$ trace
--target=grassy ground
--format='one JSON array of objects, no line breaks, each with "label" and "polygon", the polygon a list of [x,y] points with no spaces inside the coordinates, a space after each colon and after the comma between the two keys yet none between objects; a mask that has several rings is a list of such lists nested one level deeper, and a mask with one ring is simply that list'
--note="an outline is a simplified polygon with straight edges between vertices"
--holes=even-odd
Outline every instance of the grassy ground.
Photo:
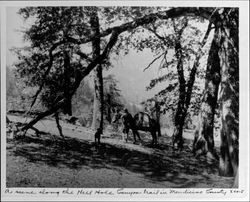
[{"label": "grassy ground", "polygon": [[[7,138],[7,156],[6,163],[7,187],[101,187],[124,187],[137,188],[141,187],[170,188],[210,188],[214,187],[223,188],[228,188],[232,186],[233,179],[218,176],[218,162],[211,162],[208,164],[204,158],[196,159],[188,149],[186,144],[184,151],[178,153],[173,151],[168,145],[169,137],[165,136],[159,140],[160,144],[157,148],[151,148],[149,145],[151,137],[146,134],[142,134],[143,141],[142,145],[137,145],[122,142],[120,134],[111,134],[105,135],[100,146],[95,146],[93,142],[93,134],[84,128],[67,125],[63,125],[64,132],[67,136],[65,141],[59,138],[55,130],[53,135],[44,135],[39,137],[29,134],[25,139],[11,139]],[[53,121],[47,120],[43,127],[38,125],[36,127],[43,130],[47,129],[54,130]]]}]

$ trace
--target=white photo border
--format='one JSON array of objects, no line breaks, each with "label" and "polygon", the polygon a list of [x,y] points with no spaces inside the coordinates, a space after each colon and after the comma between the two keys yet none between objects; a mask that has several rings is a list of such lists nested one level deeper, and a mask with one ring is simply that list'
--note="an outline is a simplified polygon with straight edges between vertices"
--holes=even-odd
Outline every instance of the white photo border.
[{"label": "white photo border", "polygon": [[[249,201],[249,2],[247,1],[0,1],[1,21],[1,171],[2,175],[1,184],[1,197],[3,201],[36,201],[95,201],[157,201],[198,201]],[[24,7],[27,6],[160,6],[183,7],[239,7],[239,49],[240,61],[239,65],[240,71],[240,96],[239,143],[240,147],[239,152],[239,189],[224,189],[227,194],[206,194],[206,189],[178,189],[178,191],[183,191],[187,190],[192,192],[203,191],[203,194],[196,194],[158,195],[151,196],[143,194],[126,195],[118,194],[119,188],[109,189],[103,188],[102,190],[112,191],[113,195],[100,195],[96,194],[90,195],[76,195],[77,191],[82,188],[68,189],[68,192],[74,191],[74,194],[62,194],[63,190],[67,190],[66,188],[45,188],[49,192],[59,192],[59,195],[55,194],[48,195],[28,194],[19,195],[14,193],[17,190],[27,192],[38,192],[44,188],[6,188],[6,102],[6,29],[7,24],[6,19],[6,7]],[[145,188],[137,189],[131,189],[127,188],[123,191],[130,192],[138,190],[142,190]],[[84,188],[85,191],[95,191],[100,189],[92,188]],[[169,192],[169,189],[159,189],[163,191]],[[222,189],[213,189],[218,192]],[[153,191],[158,189],[147,189]],[[7,193],[13,191],[12,194]]]}]

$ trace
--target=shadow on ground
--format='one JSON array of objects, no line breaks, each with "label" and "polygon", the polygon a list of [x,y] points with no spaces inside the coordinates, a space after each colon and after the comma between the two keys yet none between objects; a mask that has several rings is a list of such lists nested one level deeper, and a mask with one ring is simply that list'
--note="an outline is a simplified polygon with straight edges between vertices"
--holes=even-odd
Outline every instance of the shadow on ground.
[{"label": "shadow on ground", "polygon": [[[209,177],[208,177],[202,173],[211,174],[217,174],[217,162],[215,162],[208,164],[205,159],[197,159],[189,152],[185,150],[179,153],[175,152],[169,147],[167,145],[161,144],[150,153],[145,153],[134,150],[129,150],[125,147],[120,147],[116,145],[106,144],[102,143],[99,147],[92,142],[67,137],[64,141],[57,136],[45,135],[40,138],[38,137],[28,136],[22,139],[16,140],[7,140],[7,150],[15,156],[21,156],[33,163],[39,162],[43,162],[48,165],[58,167],[64,166],[74,169],[81,169],[82,166],[87,166],[96,169],[100,168],[117,169],[123,168],[133,172],[143,174],[145,178],[158,182],[163,181],[167,181],[187,187],[195,186],[195,183],[199,183],[199,180],[192,180],[190,183],[190,177],[200,175],[203,179],[209,183]],[[142,145],[143,148],[149,145]],[[184,176],[189,176],[188,179]]]}]

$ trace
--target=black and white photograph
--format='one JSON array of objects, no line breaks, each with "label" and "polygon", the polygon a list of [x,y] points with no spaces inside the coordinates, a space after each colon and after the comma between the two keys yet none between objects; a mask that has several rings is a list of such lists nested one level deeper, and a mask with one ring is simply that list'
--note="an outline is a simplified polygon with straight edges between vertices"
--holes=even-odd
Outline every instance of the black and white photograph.
[{"label": "black and white photograph", "polygon": [[160,201],[179,200],[230,200],[249,201],[249,2],[239,1],[235,4],[230,1],[215,2],[211,1],[201,4],[197,1],[190,1],[190,6],[173,1],[117,2],[110,1],[84,2],[23,2],[0,3],[1,10],[1,171],[3,175],[1,180],[3,200],[100,200],[156,200]]}]

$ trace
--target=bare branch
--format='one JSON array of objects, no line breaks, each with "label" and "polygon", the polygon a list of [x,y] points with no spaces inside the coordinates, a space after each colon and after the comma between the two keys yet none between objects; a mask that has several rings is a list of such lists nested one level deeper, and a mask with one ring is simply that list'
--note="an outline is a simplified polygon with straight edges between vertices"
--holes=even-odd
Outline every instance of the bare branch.
[{"label": "bare branch", "polygon": [[169,51],[165,51],[164,56],[165,63],[168,63],[167,60],[166,56],[168,52]]},{"label": "bare branch", "polygon": [[165,54],[165,52],[161,54],[157,57],[153,59],[153,62],[152,60],[146,68],[144,68],[143,72],[146,70],[156,61],[163,55]]},{"label": "bare branch", "polygon": [[89,56],[88,58],[88,55],[80,51],[78,51],[75,53],[81,57],[81,59],[84,59],[88,61],[88,62],[92,62],[92,60]]},{"label": "bare branch", "polygon": [[62,132],[62,128],[59,121],[59,116],[58,112],[55,112],[55,118],[57,126],[60,136],[64,139],[64,136]]}]

